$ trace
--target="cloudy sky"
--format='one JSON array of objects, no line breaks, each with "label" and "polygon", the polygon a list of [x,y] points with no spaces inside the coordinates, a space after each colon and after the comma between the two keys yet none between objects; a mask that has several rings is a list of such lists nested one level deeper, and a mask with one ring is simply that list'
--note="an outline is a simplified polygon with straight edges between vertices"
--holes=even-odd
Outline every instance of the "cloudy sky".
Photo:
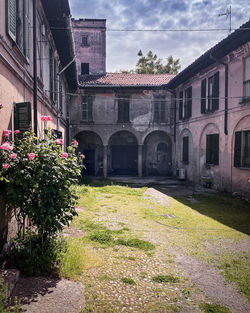
[{"label": "cloudy sky", "polygon": [[183,69],[191,63],[203,53],[219,41],[228,35],[229,31],[222,31],[196,32],[192,31],[156,32],[116,32],[111,30],[118,29],[179,29],[183,30],[192,29],[222,29],[229,28],[229,19],[224,16],[219,17],[218,14],[226,12],[230,5],[232,9],[232,28],[235,29],[250,19],[250,0],[69,0],[71,7],[72,16],[75,18],[103,18],[107,20],[107,71],[112,72],[134,68],[138,59],[137,54],[140,49],[146,54],[150,50],[164,60],[171,54],[175,58],[179,58]]}]

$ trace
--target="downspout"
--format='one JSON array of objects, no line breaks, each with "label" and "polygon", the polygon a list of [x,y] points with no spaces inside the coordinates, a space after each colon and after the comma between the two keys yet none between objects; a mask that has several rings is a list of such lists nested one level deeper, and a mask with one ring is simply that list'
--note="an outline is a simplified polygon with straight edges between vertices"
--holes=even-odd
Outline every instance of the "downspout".
[{"label": "downspout", "polygon": [[34,130],[36,137],[38,133],[37,122],[37,39],[36,35],[37,31],[37,0],[33,0],[33,95],[34,115]]},{"label": "downspout", "polygon": [[224,113],[224,134],[227,135],[228,135],[228,64],[223,62],[216,58],[212,56],[212,54],[209,55],[210,59],[219,63],[225,66],[225,96]]}]

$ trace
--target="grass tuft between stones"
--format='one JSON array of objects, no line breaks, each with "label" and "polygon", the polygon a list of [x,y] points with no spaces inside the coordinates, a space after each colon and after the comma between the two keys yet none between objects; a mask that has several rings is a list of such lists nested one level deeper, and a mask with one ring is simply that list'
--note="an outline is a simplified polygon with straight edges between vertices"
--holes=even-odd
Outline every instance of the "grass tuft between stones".
[{"label": "grass tuft between stones", "polygon": [[170,282],[175,283],[179,282],[179,278],[175,277],[171,275],[156,275],[158,276],[154,276],[152,279],[153,282],[161,283],[165,283]]},{"label": "grass tuft between stones", "polygon": [[124,277],[120,279],[122,280],[121,281],[126,284],[132,285],[136,285],[135,281],[133,279],[125,277]]},{"label": "grass tuft between stones", "polygon": [[202,313],[231,313],[231,312],[226,306],[219,304],[215,304],[203,303],[199,305],[202,311]]}]

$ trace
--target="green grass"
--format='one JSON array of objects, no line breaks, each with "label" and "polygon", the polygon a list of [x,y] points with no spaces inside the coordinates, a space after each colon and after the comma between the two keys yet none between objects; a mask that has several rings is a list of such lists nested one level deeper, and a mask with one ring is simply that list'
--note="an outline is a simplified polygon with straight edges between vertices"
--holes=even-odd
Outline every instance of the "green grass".
[{"label": "green grass", "polygon": [[152,276],[152,280],[153,282],[162,283],[166,283],[170,282],[171,283],[175,283],[179,282],[179,278],[175,277],[171,275],[158,275],[153,277]]},{"label": "green grass", "polygon": [[116,244],[118,245],[122,245],[130,247],[137,248],[141,250],[147,251],[155,249],[155,246],[151,243],[147,241],[141,240],[136,238],[124,239],[120,238],[116,240]]},{"label": "green grass", "polygon": [[121,281],[126,284],[132,285],[136,285],[135,281],[133,279],[125,277],[124,277],[120,279],[122,280]]},{"label": "green grass", "polygon": [[231,312],[226,306],[219,304],[215,304],[203,303],[199,305],[202,311],[202,313],[231,313]]}]

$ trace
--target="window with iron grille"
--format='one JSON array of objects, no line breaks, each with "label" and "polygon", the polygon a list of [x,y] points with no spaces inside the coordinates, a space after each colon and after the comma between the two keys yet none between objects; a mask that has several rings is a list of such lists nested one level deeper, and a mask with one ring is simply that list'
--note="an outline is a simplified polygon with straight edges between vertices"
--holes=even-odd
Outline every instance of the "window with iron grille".
[{"label": "window with iron grille", "polygon": [[82,121],[87,122],[91,122],[93,121],[93,117],[92,113],[93,109],[93,96],[91,95],[87,95],[82,97],[82,117],[81,115]]},{"label": "window with iron grille", "polygon": [[89,36],[86,35],[82,36],[82,46],[88,46],[88,37]]},{"label": "window with iron grille", "polygon": [[248,131],[239,131],[235,133],[235,138],[234,157],[234,166],[237,167],[241,167],[250,168],[250,130],[246,130]]},{"label": "window with iron grille", "polygon": [[166,96],[164,95],[154,95],[154,101],[153,106],[154,104],[154,115],[153,119],[155,123],[161,123],[166,121]]},{"label": "window with iron grille", "polygon": [[250,57],[248,57],[247,59],[246,57],[245,64],[245,69],[244,86],[244,99],[248,101],[250,100]]},{"label": "window with iron grille", "polygon": [[219,134],[209,134],[211,135],[206,135],[206,163],[209,164],[214,165],[218,165],[219,163]]},{"label": "window with iron grille", "polygon": [[118,123],[128,123],[130,120],[130,116],[129,118],[130,112],[130,97],[127,95],[122,94],[118,95]]},{"label": "window with iron grille", "polygon": [[182,162],[187,163],[189,162],[189,137],[187,136],[185,137],[183,137],[183,142],[182,157]]}]

